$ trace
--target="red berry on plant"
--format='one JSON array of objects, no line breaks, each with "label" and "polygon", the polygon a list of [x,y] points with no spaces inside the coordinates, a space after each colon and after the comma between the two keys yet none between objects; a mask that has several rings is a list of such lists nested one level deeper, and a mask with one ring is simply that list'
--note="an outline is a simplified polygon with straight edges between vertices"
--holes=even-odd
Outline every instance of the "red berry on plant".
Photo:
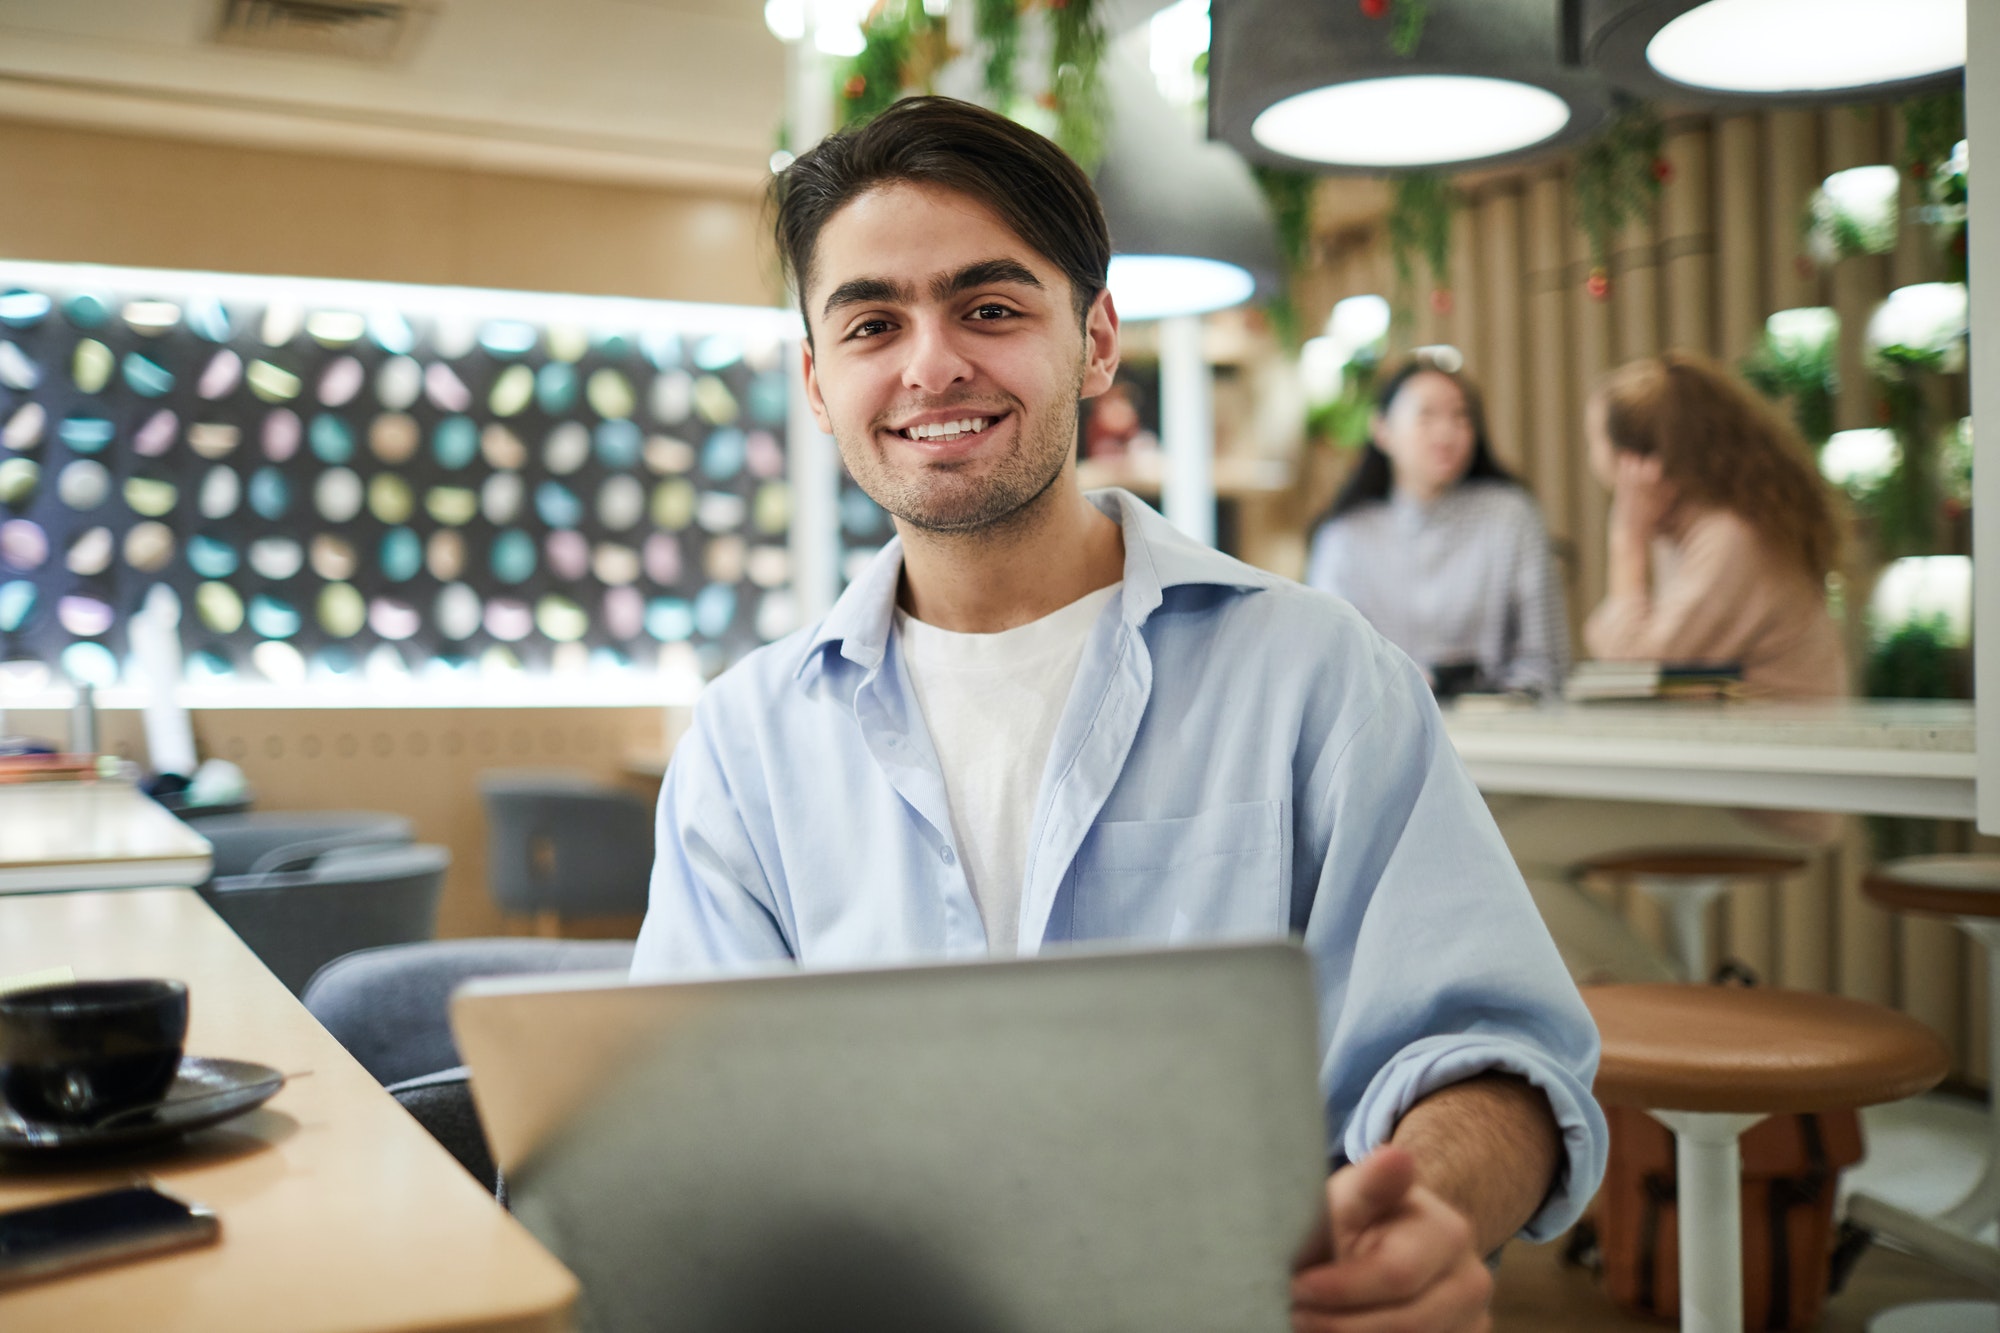
[{"label": "red berry on plant", "polygon": [[1449,315],[1453,308],[1453,297],[1451,292],[1447,289],[1440,288],[1433,291],[1430,298],[1430,303],[1434,312],[1440,315]]},{"label": "red berry on plant", "polygon": [[1593,299],[1601,301],[1607,298],[1611,289],[1611,281],[1607,272],[1602,267],[1591,270],[1586,280],[1586,290]]},{"label": "red berry on plant", "polygon": [[1670,182],[1674,175],[1674,166],[1670,160],[1660,156],[1651,163],[1651,172],[1655,180],[1663,184]]},{"label": "red berry on plant", "polygon": [[1389,0],[1359,0],[1359,6],[1363,15],[1370,19],[1379,19],[1385,16],[1389,7]]},{"label": "red berry on plant", "polygon": [[864,76],[857,74],[852,76],[844,83],[843,90],[844,96],[849,100],[858,100],[866,91],[867,82]]}]

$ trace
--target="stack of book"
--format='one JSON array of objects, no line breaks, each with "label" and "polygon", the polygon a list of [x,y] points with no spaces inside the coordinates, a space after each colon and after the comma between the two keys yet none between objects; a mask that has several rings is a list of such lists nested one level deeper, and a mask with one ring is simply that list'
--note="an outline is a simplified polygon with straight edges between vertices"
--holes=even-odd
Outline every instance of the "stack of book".
[{"label": "stack of book", "polygon": [[1734,698],[1741,694],[1742,674],[1741,663],[1629,661],[1586,661],[1578,664],[1565,684],[1564,698],[1571,702],[1624,701],[1662,699],[1711,700]]},{"label": "stack of book", "polygon": [[0,754],[0,785],[55,781],[72,781],[94,779],[101,775],[100,756],[84,754]]}]

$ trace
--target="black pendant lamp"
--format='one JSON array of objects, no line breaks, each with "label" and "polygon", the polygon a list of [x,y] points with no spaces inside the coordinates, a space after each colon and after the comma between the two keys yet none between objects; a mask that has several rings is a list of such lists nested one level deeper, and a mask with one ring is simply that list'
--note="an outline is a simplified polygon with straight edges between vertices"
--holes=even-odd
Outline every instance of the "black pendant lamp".
[{"label": "black pendant lamp", "polygon": [[1247,165],[1232,148],[1203,140],[1196,124],[1162,97],[1130,41],[1114,41],[1100,68],[1111,110],[1106,152],[1095,181],[1114,244],[1111,286],[1123,319],[1150,319],[1222,309],[1278,290],[1280,266],[1270,211]]},{"label": "black pendant lamp", "polygon": [[1215,0],[1210,65],[1210,132],[1256,162],[1321,170],[1370,171],[1468,167],[1520,160],[1571,144],[1600,128],[1612,109],[1613,93],[1602,77],[1582,64],[1575,17],[1563,0],[1427,0],[1419,41],[1407,56],[1391,48],[1397,0]]}]

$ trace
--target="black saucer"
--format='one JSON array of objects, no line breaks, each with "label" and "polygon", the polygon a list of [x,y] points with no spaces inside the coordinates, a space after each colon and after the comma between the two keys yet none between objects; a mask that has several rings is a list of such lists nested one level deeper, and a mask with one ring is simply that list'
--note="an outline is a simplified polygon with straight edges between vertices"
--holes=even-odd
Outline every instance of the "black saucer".
[{"label": "black saucer", "polygon": [[284,1085],[287,1076],[274,1068],[253,1062],[185,1055],[165,1098],[147,1110],[134,1109],[97,1125],[59,1125],[28,1122],[0,1107],[0,1155],[22,1158],[134,1148],[161,1142],[226,1121],[264,1103]]}]

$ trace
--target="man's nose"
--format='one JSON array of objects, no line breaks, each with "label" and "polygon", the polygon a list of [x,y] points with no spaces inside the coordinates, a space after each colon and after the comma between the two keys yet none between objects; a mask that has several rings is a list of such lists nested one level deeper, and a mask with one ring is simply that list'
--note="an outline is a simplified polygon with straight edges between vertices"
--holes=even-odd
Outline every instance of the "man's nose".
[{"label": "man's nose", "polygon": [[926,393],[941,392],[954,384],[972,379],[976,372],[959,344],[955,329],[946,321],[919,320],[910,328],[911,336],[904,342],[908,353],[903,372],[904,387]]}]

